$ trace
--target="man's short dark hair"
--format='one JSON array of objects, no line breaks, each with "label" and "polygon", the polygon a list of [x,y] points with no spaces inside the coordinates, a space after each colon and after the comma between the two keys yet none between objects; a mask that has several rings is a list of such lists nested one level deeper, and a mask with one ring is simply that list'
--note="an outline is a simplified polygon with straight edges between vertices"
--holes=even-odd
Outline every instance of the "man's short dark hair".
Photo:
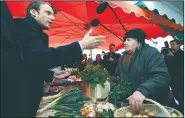
[{"label": "man's short dark hair", "polygon": [[47,2],[38,1],[35,1],[31,2],[27,8],[27,13],[26,14],[27,16],[31,16],[30,11],[30,9],[35,9],[38,13],[40,9],[40,5],[45,4],[49,4],[47,5],[51,6],[52,10],[53,9],[55,15],[57,12],[58,12],[56,8]]},{"label": "man's short dark hair", "polygon": [[115,48],[115,44],[110,44],[109,47],[114,46]]},{"label": "man's short dark hair", "polygon": [[176,42],[177,45],[181,44],[179,40],[175,39],[173,40],[171,40],[170,43],[175,42]]}]

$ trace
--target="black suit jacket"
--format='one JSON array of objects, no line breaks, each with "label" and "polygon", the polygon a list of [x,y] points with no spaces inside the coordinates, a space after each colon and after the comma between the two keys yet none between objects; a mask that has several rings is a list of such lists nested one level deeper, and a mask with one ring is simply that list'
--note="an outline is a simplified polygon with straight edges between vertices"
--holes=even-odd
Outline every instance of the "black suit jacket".
[{"label": "black suit jacket", "polygon": [[48,48],[48,37],[41,29],[38,23],[32,17],[28,17],[24,19],[16,19],[15,21],[18,27],[19,27],[19,31],[20,41],[24,52],[24,58],[28,65],[37,65],[37,67],[47,69],[55,67],[59,65],[69,64],[83,60],[82,59],[82,52],[78,42],[75,42],[66,46],[60,46],[56,48]]},{"label": "black suit jacket", "polygon": [[78,42],[76,42],[66,46],[62,46],[55,48],[49,48],[48,45],[48,37],[41,29],[38,23],[31,17],[27,17],[23,19],[15,19],[15,23],[18,28],[18,40],[21,45],[21,48],[23,52],[24,63],[26,67],[25,68],[28,78],[26,76],[24,83],[28,86],[24,86],[26,98],[29,102],[25,103],[25,106],[27,106],[29,112],[29,110],[33,113],[31,114],[36,113],[38,107],[40,102],[40,100],[43,95],[43,85],[44,81],[47,81],[52,80],[53,72],[47,70],[49,69],[58,66],[75,62],[81,61],[82,59],[82,51]]},{"label": "black suit jacket", "polygon": [[[10,12],[5,2],[1,2],[1,116],[12,117],[19,117],[24,116],[34,117],[38,108],[42,94],[43,88],[43,80],[51,79],[52,73],[48,73],[47,69],[55,66],[59,64],[71,62],[80,60],[81,50],[78,43],[75,43],[69,46],[64,47],[60,47],[56,49],[52,48],[48,49],[46,45],[43,42],[40,37],[47,37],[47,35],[37,32],[33,26],[33,28],[28,25],[26,21],[21,23],[21,25],[14,25],[14,23]],[[74,56],[71,52],[75,52]],[[67,53],[71,53],[70,55]],[[77,57],[73,57],[77,55]]]}]

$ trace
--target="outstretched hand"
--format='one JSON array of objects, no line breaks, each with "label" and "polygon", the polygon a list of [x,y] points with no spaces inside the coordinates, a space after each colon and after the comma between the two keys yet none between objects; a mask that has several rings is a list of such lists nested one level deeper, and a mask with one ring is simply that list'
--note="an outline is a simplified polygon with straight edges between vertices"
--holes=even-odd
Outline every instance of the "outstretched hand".
[{"label": "outstretched hand", "polygon": [[91,36],[92,32],[92,29],[90,29],[88,33],[84,36],[84,38],[80,41],[79,42],[82,47],[82,49],[93,49],[98,47],[104,43],[104,38],[105,40],[106,36]]}]

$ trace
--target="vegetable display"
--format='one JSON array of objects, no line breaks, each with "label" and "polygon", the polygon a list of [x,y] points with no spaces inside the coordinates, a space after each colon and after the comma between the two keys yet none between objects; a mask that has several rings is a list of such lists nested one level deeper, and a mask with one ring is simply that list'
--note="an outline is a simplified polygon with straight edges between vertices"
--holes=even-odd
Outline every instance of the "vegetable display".
[{"label": "vegetable display", "polygon": [[81,88],[77,85],[69,89],[66,93],[61,96],[61,97],[50,109],[56,110],[57,112],[54,117],[84,117],[80,112],[80,108],[86,103],[84,102],[88,100],[88,98],[87,98],[82,95],[84,91],[83,90],[82,88]]}]

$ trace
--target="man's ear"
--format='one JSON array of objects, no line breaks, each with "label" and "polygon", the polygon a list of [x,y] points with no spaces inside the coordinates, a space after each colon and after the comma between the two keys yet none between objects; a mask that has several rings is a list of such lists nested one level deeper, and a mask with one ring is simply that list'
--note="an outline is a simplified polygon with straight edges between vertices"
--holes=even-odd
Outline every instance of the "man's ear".
[{"label": "man's ear", "polygon": [[30,9],[30,12],[31,16],[36,17],[37,11],[34,9]]}]

